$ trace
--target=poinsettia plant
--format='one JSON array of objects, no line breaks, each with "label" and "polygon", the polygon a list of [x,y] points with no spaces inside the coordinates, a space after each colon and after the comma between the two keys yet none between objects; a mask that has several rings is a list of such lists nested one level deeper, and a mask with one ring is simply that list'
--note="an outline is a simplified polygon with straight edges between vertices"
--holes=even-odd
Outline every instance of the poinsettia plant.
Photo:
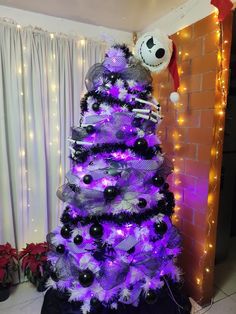
[{"label": "poinsettia plant", "polygon": [[48,270],[47,253],[49,250],[48,244],[45,242],[41,243],[31,243],[26,245],[26,248],[22,249],[22,250],[19,255],[19,260],[21,260],[21,267],[24,272],[25,276],[29,279],[30,282],[37,286],[38,290],[44,290],[42,286],[43,286],[46,281],[48,277]]},{"label": "poinsettia plant", "polygon": [[9,243],[7,243],[3,245],[0,245],[0,288],[9,287],[11,284],[13,280],[13,274],[17,269],[18,262],[18,258],[16,249],[12,247]]}]

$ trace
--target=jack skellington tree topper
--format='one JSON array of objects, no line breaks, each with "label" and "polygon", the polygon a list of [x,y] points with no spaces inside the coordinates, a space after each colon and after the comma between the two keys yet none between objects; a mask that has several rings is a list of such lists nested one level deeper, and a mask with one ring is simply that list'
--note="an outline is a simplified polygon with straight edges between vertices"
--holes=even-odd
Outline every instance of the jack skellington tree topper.
[{"label": "jack skellington tree topper", "polygon": [[175,45],[173,41],[165,34],[158,30],[152,32],[146,33],[139,38],[137,42],[135,47],[136,53],[137,58],[152,72],[160,73],[167,68],[173,78],[174,84],[174,92],[171,93],[170,98],[172,102],[177,102],[179,99],[179,95],[177,92],[179,85],[179,77],[177,65],[177,50]]}]

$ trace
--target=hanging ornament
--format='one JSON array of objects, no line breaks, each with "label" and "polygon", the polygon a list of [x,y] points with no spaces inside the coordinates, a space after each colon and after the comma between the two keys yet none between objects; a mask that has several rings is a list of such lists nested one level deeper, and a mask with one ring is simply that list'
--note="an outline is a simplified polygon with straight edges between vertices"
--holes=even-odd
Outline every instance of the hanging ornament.
[{"label": "hanging ornament", "polygon": [[61,217],[61,222],[65,224],[70,222],[71,218],[70,214],[68,212],[64,212]]},{"label": "hanging ornament", "polygon": [[98,112],[100,109],[100,105],[98,103],[94,103],[92,106],[93,111]]},{"label": "hanging ornament", "polygon": [[177,91],[180,85],[180,81],[178,72],[177,59],[178,56],[177,49],[173,41],[165,34],[159,30],[154,30],[156,31],[146,33],[141,36],[138,40],[135,47],[137,57],[150,71],[159,73],[168,68],[169,71],[173,79],[174,87],[174,92],[171,93],[170,97],[171,101],[175,102],[179,102],[179,95]]},{"label": "hanging ornament", "polygon": [[90,184],[93,180],[93,177],[90,175],[85,175],[83,178],[83,182],[86,184]]},{"label": "hanging ornament", "polygon": [[132,124],[132,126],[136,127],[140,127],[142,123],[142,119],[140,118],[134,118],[131,124]]},{"label": "hanging ornament", "polygon": [[89,232],[92,237],[96,239],[100,239],[103,235],[104,229],[103,231],[103,226],[101,224],[97,223],[96,223],[92,225],[91,226]]},{"label": "hanging ornament", "polygon": [[147,150],[148,146],[148,145],[147,141],[143,138],[140,138],[136,140],[134,144],[134,148],[136,152],[143,153]]},{"label": "hanging ornament", "polygon": [[92,134],[95,133],[96,130],[94,126],[93,125],[89,125],[87,126],[86,127],[86,131],[88,134]]},{"label": "hanging ornament", "polygon": [[123,223],[125,218],[125,214],[119,213],[121,214],[116,215],[116,220],[119,224]]},{"label": "hanging ornament", "polygon": [[156,234],[160,235],[164,235],[166,232],[168,228],[166,223],[163,221],[159,221],[155,223],[154,226],[154,227]]},{"label": "hanging ornament", "polygon": [[56,252],[62,254],[65,252],[65,246],[63,244],[59,244],[56,248]]},{"label": "hanging ornament", "polygon": [[108,78],[111,82],[113,85],[116,81],[116,80],[120,78],[120,75],[118,73],[114,73],[112,72],[106,76],[108,77]]},{"label": "hanging ornament", "polygon": [[80,272],[79,277],[79,283],[84,287],[88,287],[92,285],[94,281],[94,275],[92,271],[88,269],[85,270]]},{"label": "hanging ornament", "polygon": [[109,201],[113,200],[118,194],[118,189],[114,186],[107,186],[104,191],[104,198]]},{"label": "hanging ornament", "polygon": [[82,236],[78,234],[78,235],[75,236],[73,242],[74,240],[74,244],[78,245],[82,244],[83,240],[83,237]]},{"label": "hanging ornament", "polygon": [[116,138],[119,139],[124,139],[125,137],[125,133],[121,130],[120,130],[116,132]]},{"label": "hanging ornament", "polygon": [[165,182],[163,177],[159,176],[160,175],[156,175],[152,177],[152,181],[153,185],[155,185],[157,187],[161,187],[164,183]]},{"label": "hanging ornament", "polygon": [[162,187],[162,190],[167,191],[169,188],[169,184],[168,183],[164,183]]},{"label": "hanging ornament", "polygon": [[143,198],[139,198],[138,206],[141,208],[145,208],[147,204],[147,201]]},{"label": "hanging ornament", "polygon": [[155,290],[150,289],[150,291],[149,289],[145,295],[145,300],[147,304],[155,304],[157,301],[158,297],[156,292],[155,291]]},{"label": "hanging ornament", "polygon": [[71,236],[71,229],[67,226],[63,226],[61,229],[61,236],[66,239],[70,238]]},{"label": "hanging ornament", "polygon": [[98,298],[94,297],[92,299],[91,297],[90,303],[91,307],[96,308],[96,309],[100,308],[101,304],[101,303]]}]

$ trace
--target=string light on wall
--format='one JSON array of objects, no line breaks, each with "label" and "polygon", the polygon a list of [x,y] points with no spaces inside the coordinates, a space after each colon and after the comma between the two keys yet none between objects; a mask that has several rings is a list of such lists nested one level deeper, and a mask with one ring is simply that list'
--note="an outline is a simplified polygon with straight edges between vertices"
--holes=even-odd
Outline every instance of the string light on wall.
[{"label": "string light on wall", "polygon": [[[203,286],[209,285],[209,275],[211,274],[214,267],[214,260],[215,248],[212,241],[215,241],[215,231],[213,227],[215,223],[216,211],[218,204],[218,199],[220,183],[221,161],[223,143],[223,139],[225,119],[225,110],[227,103],[227,88],[229,60],[229,40],[224,39],[224,27],[223,23],[217,20],[215,23],[218,29],[216,31],[216,39],[218,42],[218,51],[217,55],[218,67],[216,79],[216,101],[214,110],[215,114],[214,124],[213,145],[211,149],[211,160],[209,176],[208,212],[207,223],[208,228],[202,257],[200,259],[201,267],[205,266],[205,272],[202,276],[202,281],[200,286],[199,278],[196,278],[197,283],[203,290]],[[215,20],[218,19],[218,11],[214,16]]]}]

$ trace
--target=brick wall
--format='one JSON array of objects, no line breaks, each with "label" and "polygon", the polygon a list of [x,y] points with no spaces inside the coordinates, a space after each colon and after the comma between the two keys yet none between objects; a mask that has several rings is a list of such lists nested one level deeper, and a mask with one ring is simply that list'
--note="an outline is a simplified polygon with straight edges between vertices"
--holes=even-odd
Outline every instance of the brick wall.
[{"label": "brick wall", "polygon": [[[209,302],[212,295],[214,259],[214,248],[208,262],[212,265],[211,273],[205,278],[206,257],[204,253],[207,236],[209,232],[208,217],[208,205],[209,177],[211,166],[212,150],[214,139],[216,92],[216,77],[218,69],[218,51],[219,41],[217,20],[214,14],[180,31],[172,37],[178,48],[179,55],[178,62],[181,81],[180,92],[181,96],[180,103],[174,106],[168,99],[172,86],[172,82],[167,71],[158,75],[154,75],[154,94],[161,104],[164,118],[159,130],[163,145],[163,149],[174,162],[175,170],[169,181],[176,198],[176,212],[172,219],[179,228],[183,236],[183,252],[180,263],[184,271],[186,288],[192,297],[201,304],[205,304]],[[215,243],[215,231],[211,242]],[[220,173],[220,163],[217,171]]]}]

